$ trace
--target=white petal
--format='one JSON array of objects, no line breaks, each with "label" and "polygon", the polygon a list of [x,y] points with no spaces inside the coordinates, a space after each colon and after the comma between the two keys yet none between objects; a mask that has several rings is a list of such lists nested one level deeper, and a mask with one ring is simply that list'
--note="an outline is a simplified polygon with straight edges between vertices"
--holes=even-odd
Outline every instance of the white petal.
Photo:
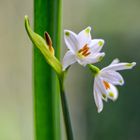
[{"label": "white petal", "polygon": [[97,75],[95,79],[96,81],[96,85],[98,88],[101,94],[102,99],[106,101],[107,101],[107,95],[108,93],[103,83],[103,81],[102,77],[98,76]]},{"label": "white petal", "polygon": [[96,106],[97,106],[98,112],[99,114],[103,109],[103,102],[101,96],[101,94],[96,86],[96,81],[94,84],[94,98]]},{"label": "white petal", "polygon": [[83,48],[86,44],[89,44],[91,40],[91,36],[90,31],[91,31],[91,27],[87,27],[87,28],[81,31],[78,35],[79,49]]},{"label": "white petal", "polygon": [[73,32],[69,30],[64,30],[64,39],[66,44],[69,50],[70,49],[72,52],[76,52],[78,49],[78,44],[77,35]]},{"label": "white petal", "polygon": [[136,64],[136,62],[131,62],[133,63],[122,63],[112,64],[102,69],[102,71],[111,70],[115,70],[115,71],[128,69],[132,69]]},{"label": "white petal", "polygon": [[81,65],[85,67],[88,63],[89,64],[88,62],[83,59],[76,58],[77,62]]},{"label": "white petal", "polygon": [[104,40],[102,39],[93,39],[89,45],[90,50],[94,53],[98,53],[102,48],[104,44]]},{"label": "white petal", "polygon": [[101,53],[92,54],[84,58],[86,59],[83,59],[88,63],[86,64],[91,64],[96,63],[102,60],[102,59],[105,55],[105,53],[103,52]]},{"label": "white petal", "polygon": [[108,98],[114,101],[117,100],[118,96],[118,91],[116,87],[114,85],[110,84],[110,90],[108,92]]},{"label": "white petal", "polygon": [[120,62],[118,58],[117,58],[113,60],[110,65],[119,63]]},{"label": "white petal", "polygon": [[67,52],[64,57],[63,60],[63,71],[70,65],[76,62],[75,56],[71,51],[67,51]]},{"label": "white petal", "polygon": [[120,73],[119,75],[119,73],[115,71],[110,70],[108,71],[101,72],[101,76],[103,77],[104,81],[108,81],[106,82],[116,85],[123,85],[124,83],[123,77],[122,77]]},{"label": "white petal", "polygon": [[88,63],[87,64],[87,60],[86,62],[82,57],[81,59],[77,57],[76,56],[76,61],[81,65],[85,67]]},{"label": "white petal", "polygon": [[96,54],[87,56],[87,57],[82,58],[76,57],[78,63],[82,65],[82,66],[86,66],[87,64],[91,64],[96,63],[102,60],[102,59],[105,55],[105,53],[98,53]]}]

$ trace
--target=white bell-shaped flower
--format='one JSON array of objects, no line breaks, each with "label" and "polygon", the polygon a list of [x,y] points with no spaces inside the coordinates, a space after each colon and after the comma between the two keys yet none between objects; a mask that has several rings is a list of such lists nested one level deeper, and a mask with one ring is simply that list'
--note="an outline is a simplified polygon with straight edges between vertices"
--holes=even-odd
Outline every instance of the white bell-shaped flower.
[{"label": "white bell-shaped flower", "polygon": [[94,39],[92,40],[90,32],[91,31],[91,27],[87,27],[87,28],[81,31],[78,35],[73,32],[69,30],[65,30],[64,33],[64,38],[66,45],[69,50],[66,53],[63,59],[63,70],[64,70],[69,66],[74,63],[77,62],[82,65],[85,66],[88,64],[90,64],[95,63],[99,61],[104,57],[105,53],[101,52],[103,53],[100,52],[104,44],[104,40],[102,39]]},{"label": "white bell-shaped flower", "polygon": [[117,59],[115,59],[110,65],[104,68],[97,73],[95,77],[94,84],[94,95],[95,103],[97,107],[99,114],[102,111],[103,107],[103,100],[107,101],[107,99],[110,99],[114,101],[118,98],[118,91],[116,87],[116,85],[123,85],[124,83],[124,81],[122,75],[116,71],[121,70],[129,69],[133,68],[136,64],[135,62],[129,63],[119,63],[119,60]]}]

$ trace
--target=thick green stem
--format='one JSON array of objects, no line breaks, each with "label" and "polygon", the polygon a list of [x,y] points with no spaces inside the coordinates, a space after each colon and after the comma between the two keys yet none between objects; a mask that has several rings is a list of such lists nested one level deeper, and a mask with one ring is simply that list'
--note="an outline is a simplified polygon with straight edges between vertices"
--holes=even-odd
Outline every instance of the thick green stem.
[{"label": "thick green stem", "polygon": [[71,123],[70,117],[69,110],[67,102],[66,96],[63,85],[63,81],[60,81],[60,92],[62,108],[64,118],[65,126],[66,130],[67,140],[73,140],[73,135]]},{"label": "thick green stem", "polygon": [[[34,73],[34,100],[35,130],[35,136],[36,140],[61,140],[60,135],[60,109],[59,111],[60,104],[58,82],[56,76],[49,65],[46,62],[43,56],[40,51],[36,48],[34,48],[34,69],[33,67]],[[34,0],[34,26],[35,32],[39,34],[43,37],[44,36],[44,32],[47,31],[50,35],[52,39],[54,50],[55,48],[55,53],[58,58],[59,58],[60,52],[61,28],[61,0]]]}]

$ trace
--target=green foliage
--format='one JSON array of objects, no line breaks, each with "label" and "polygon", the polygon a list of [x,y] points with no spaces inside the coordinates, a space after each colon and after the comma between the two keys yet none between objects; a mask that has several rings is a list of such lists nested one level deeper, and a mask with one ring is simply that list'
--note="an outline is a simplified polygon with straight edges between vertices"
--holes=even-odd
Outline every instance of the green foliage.
[{"label": "green foliage", "polygon": [[[55,57],[51,56],[51,59],[49,55],[48,56],[47,46],[45,50],[43,50],[40,48],[34,48],[34,69],[33,67],[34,75],[34,96],[35,128],[35,134],[36,140],[60,140],[60,105],[59,92],[57,80],[56,76],[49,65],[45,62],[43,55],[46,56],[50,58],[46,61],[54,68],[58,75],[61,73],[61,66],[57,59]],[[61,27],[60,25],[61,19],[60,15],[61,11],[61,0],[34,0],[34,31],[43,37],[44,36],[44,32],[47,31],[50,35],[52,39],[53,44],[57,58],[59,58],[60,47],[61,33],[60,31]],[[42,46],[47,44],[42,40],[42,38],[37,36],[35,33],[33,37],[37,37],[40,41],[39,42]],[[38,46],[37,41],[34,45]],[[51,62],[52,58],[53,60],[53,65]],[[41,51],[43,54],[42,56]]]}]

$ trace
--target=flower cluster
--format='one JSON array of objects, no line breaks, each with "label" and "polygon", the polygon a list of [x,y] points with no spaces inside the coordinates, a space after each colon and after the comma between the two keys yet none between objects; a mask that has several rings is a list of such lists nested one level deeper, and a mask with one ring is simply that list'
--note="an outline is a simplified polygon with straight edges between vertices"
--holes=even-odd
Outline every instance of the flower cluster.
[{"label": "flower cluster", "polygon": [[76,62],[83,66],[88,66],[95,76],[93,88],[94,99],[99,113],[103,110],[103,100],[106,101],[110,99],[114,101],[118,98],[118,91],[116,87],[116,85],[123,85],[124,83],[123,77],[117,71],[126,69],[130,69],[134,67],[136,64],[135,62],[129,63],[120,63],[118,59],[114,59],[110,65],[100,70],[100,69],[93,65],[91,65],[95,63],[101,61],[105,54],[104,52],[100,52],[104,44],[104,40],[102,39],[92,39],[91,37],[90,30],[91,32],[91,27],[87,27],[86,29],[82,30],[79,34],[75,34],[75,33],[69,30],[65,30],[64,33],[64,38],[66,45],[69,50],[66,53],[63,59],[63,71],[66,71],[70,65]]},{"label": "flower cluster", "polygon": [[71,65],[76,62],[83,66],[88,66],[90,70],[91,70],[95,77],[94,80],[93,91],[95,102],[98,112],[101,112],[103,109],[103,100],[106,101],[110,99],[114,101],[118,98],[118,91],[116,87],[116,85],[123,85],[124,83],[123,77],[116,71],[127,69],[132,69],[136,64],[135,62],[129,63],[120,63],[118,59],[114,59],[112,63],[108,66],[100,70],[99,68],[92,64],[99,62],[99,60],[100,62],[105,55],[105,53],[104,52],[100,52],[104,44],[104,40],[102,39],[92,39],[90,32],[91,32],[91,27],[88,27],[80,32],[79,34],[75,34],[75,33],[69,30],[65,30],[64,33],[64,38],[67,48],[69,49],[64,56],[62,64],[60,62],[55,55],[55,52],[51,38],[47,32],[45,32],[45,39],[43,38],[38,34],[33,31],[30,26],[28,16],[25,16],[25,27],[30,39],[33,43],[41,52],[44,56],[47,62],[54,70],[59,78],[60,86],[62,89],[64,79],[65,71],[67,71],[70,66]]}]

